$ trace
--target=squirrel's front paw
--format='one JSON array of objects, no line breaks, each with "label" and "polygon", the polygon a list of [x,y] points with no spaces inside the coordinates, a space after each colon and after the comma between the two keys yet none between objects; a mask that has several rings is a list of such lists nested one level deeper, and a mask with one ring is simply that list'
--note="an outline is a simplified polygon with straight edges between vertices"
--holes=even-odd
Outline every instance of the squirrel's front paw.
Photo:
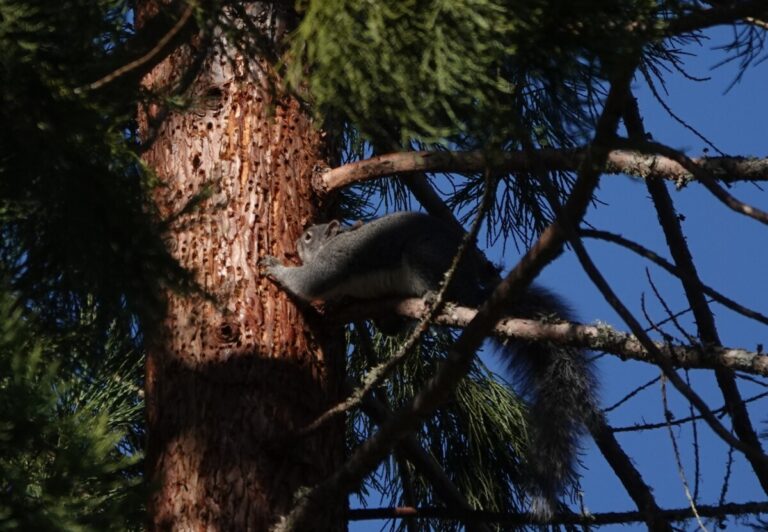
[{"label": "squirrel's front paw", "polygon": [[274,275],[274,269],[282,265],[278,258],[273,256],[268,255],[262,258],[259,262],[259,264],[266,273],[270,275]]}]

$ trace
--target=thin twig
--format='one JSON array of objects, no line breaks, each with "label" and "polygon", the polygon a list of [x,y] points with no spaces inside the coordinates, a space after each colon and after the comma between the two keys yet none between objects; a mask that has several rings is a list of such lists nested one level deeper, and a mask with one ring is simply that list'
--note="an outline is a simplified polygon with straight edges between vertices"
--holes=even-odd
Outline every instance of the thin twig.
[{"label": "thin twig", "polygon": [[[633,241],[616,234],[601,230],[585,229],[581,229],[579,233],[581,237],[595,238],[618,244],[653,262],[671,274],[681,279],[689,280],[687,275],[676,267],[654,252]],[[714,300],[726,307],[736,312],[761,323],[768,325],[768,316],[748,308],[731,299],[710,287],[699,280],[701,290]]]},{"label": "thin twig", "polygon": [[[631,426],[617,427],[612,427],[613,432],[617,433],[628,432],[636,432],[661,429],[665,427],[667,422],[636,424]],[[682,425],[704,419],[701,415],[694,414],[683,418],[680,418],[670,422],[673,425]],[[768,397],[768,391],[755,395],[742,401],[744,405]],[[727,405],[724,405],[719,408],[710,410],[718,417],[724,417],[727,413]]]},{"label": "thin twig", "polygon": [[672,416],[667,400],[666,385],[666,378],[662,374],[661,385],[661,392],[664,411],[664,416],[667,421],[667,426],[668,432],[673,448],[673,454],[675,458],[679,476],[680,476],[685,494],[692,512],[701,530],[708,532],[705,527],[698,512],[696,503],[690,491],[685,471],[682,464],[679,447],[671,425],[669,422]]},{"label": "thin twig", "polygon": [[[657,178],[648,178],[646,182],[671,254],[677,267],[687,275],[681,279],[684,291],[693,312],[699,336],[704,344],[717,346],[721,345],[713,314],[704,296],[695,263],[691,254],[671,197],[664,182]],[[755,431],[732,372],[726,369],[715,368],[715,377],[727,404],[732,405],[729,411],[738,440],[745,450],[749,448],[751,452],[744,452],[764,490],[768,494],[768,460]],[[631,141],[642,142],[646,136],[636,99],[628,99],[624,117]],[[678,156],[678,161],[694,174],[710,190],[716,189],[721,190],[709,173],[694,164],[682,154],[671,150],[666,153]],[[682,391],[678,384],[685,385],[676,373],[669,376],[672,383]],[[768,213],[764,213],[764,223],[768,223]]]},{"label": "thin twig", "polygon": [[[537,524],[536,517],[528,513],[509,513],[482,511],[465,512],[454,508],[430,507],[412,508],[378,508],[352,509],[347,512],[347,518],[351,521],[383,519],[398,519],[406,516],[427,519],[438,519],[469,520],[475,522],[490,522],[508,526]],[[558,525],[592,525],[627,524],[643,521],[643,512],[609,512],[583,515],[572,513],[558,513],[545,524]],[[706,517],[720,518],[728,516],[754,515],[768,513],[768,502],[757,501],[742,503],[730,503],[714,505],[698,505],[699,516]],[[693,517],[690,507],[660,510],[660,516],[669,521],[685,521]]]},{"label": "thin twig", "polygon": [[604,408],[603,411],[604,413],[608,413],[616,409],[626,402],[634,397],[644,390],[655,384],[655,383],[659,381],[660,377],[655,377],[644,384],[639,386],[609,407]]},{"label": "thin twig", "polygon": [[159,39],[155,46],[142,56],[118,68],[112,72],[80,89],[96,90],[110,83],[116,79],[142,66],[150,61],[162,51],[165,47],[185,26],[192,16],[196,5],[194,1],[188,0],[187,6],[179,19],[169,31]]}]

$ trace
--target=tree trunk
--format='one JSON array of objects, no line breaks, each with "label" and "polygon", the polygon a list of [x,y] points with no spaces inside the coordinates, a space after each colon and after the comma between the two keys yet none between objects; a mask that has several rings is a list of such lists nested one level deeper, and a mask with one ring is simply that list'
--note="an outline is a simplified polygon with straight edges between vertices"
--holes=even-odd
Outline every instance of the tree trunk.
[{"label": "tree trunk", "polygon": [[[301,439],[291,435],[339,399],[344,353],[337,335],[320,334],[285,295],[259,273],[258,259],[268,253],[282,258],[294,251],[294,243],[306,223],[318,216],[310,179],[315,165],[327,162],[323,136],[293,98],[278,95],[266,79],[272,68],[266,59],[255,60],[233,52],[223,37],[216,37],[231,58],[209,52],[188,93],[194,96],[190,110],[165,112],[160,104],[147,103],[138,113],[141,138],[154,140],[143,157],[159,178],[155,199],[161,220],[169,220],[167,242],[174,256],[192,272],[206,295],[169,293],[166,318],[150,339],[146,373],[146,396],[149,434],[148,465],[153,490],[149,506],[151,530],[265,530],[289,509],[300,487],[317,483],[335,469],[343,458],[344,426],[336,423],[312,436]],[[175,51],[144,78],[143,86],[155,92],[169,93],[195,61],[202,42],[195,38]],[[267,5],[249,5],[256,24],[271,25],[264,34],[275,35],[285,26],[285,14]],[[344,498],[331,510],[327,530],[343,529]],[[155,3],[147,0],[137,10],[137,24],[152,14]]]}]

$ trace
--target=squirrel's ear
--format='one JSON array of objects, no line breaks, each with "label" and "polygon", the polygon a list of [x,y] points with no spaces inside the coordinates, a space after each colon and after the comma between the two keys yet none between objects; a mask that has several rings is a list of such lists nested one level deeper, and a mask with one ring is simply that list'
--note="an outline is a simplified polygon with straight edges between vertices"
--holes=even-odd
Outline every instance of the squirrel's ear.
[{"label": "squirrel's ear", "polygon": [[325,232],[326,236],[334,236],[339,233],[340,229],[340,222],[337,220],[331,220],[327,225]]}]

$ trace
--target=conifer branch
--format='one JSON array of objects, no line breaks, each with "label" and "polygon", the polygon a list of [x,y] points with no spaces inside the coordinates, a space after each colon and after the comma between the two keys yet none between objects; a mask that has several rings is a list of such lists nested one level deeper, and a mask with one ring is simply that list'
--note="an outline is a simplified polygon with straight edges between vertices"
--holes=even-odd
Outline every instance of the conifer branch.
[{"label": "conifer branch", "polygon": [[[117,79],[131,72],[144,67],[139,74],[140,75],[148,70],[148,66],[152,66],[164,58],[170,50],[171,46],[175,40],[187,26],[191,19],[197,4],[191,0],[179,18],[157,41],[152,47],[140,56],[123,65],[81,89],[96,90],[101,88],[111,83]],[[164,15],[158,15],[158,20],[164,20]],[[144,35],[140,34],[141,38],[146,39]],[[157,31],[153,24],[153,32]]]},{"label": "conifer branch", "polygon": [[[349,510],[346,517],[351,521],[382,519],[396,519],[406,517],[415,517],[425,519],[450,519],[466,521],[494,523],[502,525],[527,525],[537,523],[535,517],[528,513],[509,513],[482,511],[467,512],[451,508],[431,507],[395,507],[393,508],[370,508]],[[642,512],[634,511],[632,512],[608,512],[583,515],[572,513],[558,513],[545,524],[558,525],[591,525],[626,524],[644,521]],[[722,519],[726,516],[768,513],[768,502],[756,501],[743,503],[728,503],[720,505],[698,505],[697,510],[702,517]],[[669,521],[682,521],[694,518],[690,507],[660,510],[661,517]]]},{"label": "conifer branch", "polygon": [[[466,512],[471,513],[473,509],[465,497],[458,489],[431,454],[424,449],[413,434],[409,434],[402,439],[399,447],[409,462],[414,465],[419,473],[430,482],[434,490],[446,504]],[[390,419],[393,414],[385,405],[369,395],[363,398],[362,409],[377,425],[382,425]],[[481,524],[475,526],[476,532],[487,531],[486,527]]]},{"label": "conifer branch", "polygon": [[[518,318],[504,318],[495,325],[493,334],[504,339],[538,342],[548,342],[569,347],[589,349],[617,355],[623,360],[630,359],[644,362],[655,363],[653,359],[637,337],[604,324],[590,325],[566,322],[560,323]],[[761,352],[732,347],[692,345],[671,346],[664,342],[654,342],[655,346],[668,362],[677,368],[704,369],[724,368],[756,375],[768,376],[768,355]],[[420,297],[400,300],[391,299],[348,305],[343,313],[334,314],[333,319],[344,322],[364,316],[373,317],[394,313],[409,318],[420,319],[428,308]],[[469,307],[450,305],[432,319],[434,324],[462,328],[468,326],[479,311]]]},{"label": "conifer branch", "polygon": [[[471,174],[480,172],[489,167],[498,172],[531,172],[536,164],[543,164],[547,170],[575,171],[584,160],[585,148],[572,150],[542,149],[535,152],[535,162],[524,151],[491,153],[480,151],[423,151],[390,153],[351,163],[315,175],[315,189],[324,194],[351,185],[395,174],[406,174],[422,172]],[[674,157],[647,153],[638,150],[620,149],[609,152],[605,170],[609,174],[625,174],[642,178],[655,177],[671,181],[680,186],[699,179],[692,170],[700,167],[726,184],[741,181],[768,181],[768,158],[722,157],[688,158],[693,166],[686,166]]]},{"label": "conifer branch", "polygon": [[311,516],[324,505],[327,499],[347,491],[359,483],[386,455],[394,444],[419,426],[423,419],[449,398],[458,383],[470,369],[473,356],[509,304],[526,289],[541,270],[561,253],[567,236],[565,225],[580,222],[585,214],[606,161],[636,64],[625,66],[612,84],[602,113],[597,124],[594,140],[582,165],[569,198],[558,217],[542,234],[539,239],[504,280],[500,282],[449,351],[448,357],[420,392],[372,437],[368,440],[329,478],[303,495],[291,511],[272,529],[276,532],[305,529]]},{"label": "conifer branch", "polygon": [[[656,253],[635,242],[616,234],[610,232],[599,230],[583,229],[578,233],[583,237],[594,238],[614,243],[626,248],[651,261],[671,274],[683,279],[687,278],[686,274],[682,272],[675,266]],[[768,326],[768,316],[740,304],[734,300],[722,294],[699,280],[701,290],[709,297],[726,307],[736,312]]]},{"label": "conifer branch", "polygon": [[[705,345],[720,349],[722,345],[715,323],[714,316],[706,299],[698,273],[671,196],[664,183],[659,178],[648,178],[645,183],[657,212],[659,222],[665,235],[668,247],[678,269],[685,275],[681,277],[683,288],[692,310],[698,331],[698,336]],[[715,367],[715,374],[717,382],[727,404],[735,433],[744,444],[754,449],[755,453],[745,453],[763,489],[768,493],[768,462],[743,401],[732,371],[722,367]],[[624,120],[631,139],[642,141],[646,136],[636,99],[628,98],[624,116]],[[722,200],[717,191],[728,197],[724,201],[731,197],[718,186],[705,170],[700,169],[680,153],[678,161],[695,174],[706,187]],[[755,218],[759,212],[750,212],[746,212]],[[768,222],[768,214],[758,211],[767,217],[761,221]]]},{"label": "conifer branch", "polygon": [[[687,15],[675,19],[670,22],[665,33],[669,36],[699,31],[713,26],[733,24],[743,21],[754,24],[756,20],[761,22],[768,14],[768,7],[763,0],[752,0],[740,2],[717,2],[718,6],[708,9],[696,10]],[[707,2],[713,4],[716,2]]]}]

